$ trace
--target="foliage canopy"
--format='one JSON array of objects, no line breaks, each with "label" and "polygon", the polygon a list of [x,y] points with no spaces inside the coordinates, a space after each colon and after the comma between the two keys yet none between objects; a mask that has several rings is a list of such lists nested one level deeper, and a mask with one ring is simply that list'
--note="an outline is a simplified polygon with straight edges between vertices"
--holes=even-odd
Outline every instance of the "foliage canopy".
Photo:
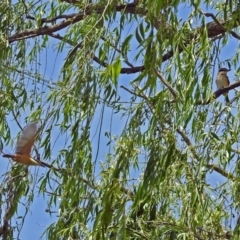
[{"label": "foliage canopy", "polygon": [[34,121],[39,122],[39,131],[33,156],[53,164],[59,171],[53,169],[27,168],[16,163],[6,166],[2,176],[0,196],[2,203],[0,235],[7,239],[18,238],[35,201],[40,197],[45,203],[48,217],[55,222],[46,226],[45,237],[49,239],[218,239],[238,239],[239,233],[238,219],[239,205],[239,163],[238,159],[239,127],[239,95],[235,88],[240,85],[236,82],[229,94],[232,100],[228,106],[220,100],[225,89],[213,93],[215,88],[213,81],[219,66],[231,67],[237,77],[239,72],[239,49],[238,45],[240,16],[238,1],[175,1],[143,0],[128,2],[110,0],[88,1],[68,0],[58,1],[21,1],[14,3],[3,0],[0,4],[0,28],[1,108],[0,126],[2,147],[14,145],[16,135],[26,123]]}]

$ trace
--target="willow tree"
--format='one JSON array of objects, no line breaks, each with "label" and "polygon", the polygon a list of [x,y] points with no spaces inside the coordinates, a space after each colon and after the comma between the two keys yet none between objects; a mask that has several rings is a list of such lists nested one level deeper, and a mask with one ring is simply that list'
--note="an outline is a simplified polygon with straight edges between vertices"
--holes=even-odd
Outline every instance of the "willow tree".
[{"label": "willow tree", "polygon": [[[26,220],[33,210],[40,216],[44,213],[48,223],[43,230],[44,238],[57,239],[238,239],[239,177],[238,145],[239,141],[239,94],[234,90],[239,84],[217,91],[213,81],[219,67],[230,67],[237,76],[239,63],[238,28],[240,21],[238,2],[230,0],[223,4],[218,1],[176,1],[142,0],[131,2],[102,0],[98,1],[21,1],[13,3],[3,0],[0,4],[0,19],[1,33],[0,37],[1,99],[0,121],[2,152],[7,153],[16,142],[18,134],[25,125],[31,122],[38,122],[38,132],[32,156],[51,164],[53,168],[27,167],[15,162],[2,159],[1,196],[2,207],[0,235],[6,239],[18,238],[28,226]],[[229,90],[231,101],[226,105],[221,95]],[[35,206],[41,199],[41,209]],[[31,230],[31,237],[37,238]]]}]

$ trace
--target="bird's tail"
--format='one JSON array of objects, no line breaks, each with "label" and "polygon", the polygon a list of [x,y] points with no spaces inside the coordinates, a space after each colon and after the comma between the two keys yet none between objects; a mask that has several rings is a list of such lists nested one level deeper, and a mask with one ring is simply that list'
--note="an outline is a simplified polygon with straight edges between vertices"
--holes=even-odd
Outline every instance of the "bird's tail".
[{"label": "bird's tail", "polygon": [[8,158],[12,158],[14,156],[10,154],[3,154],[2,157]]},{"label": "bird's tail", "polygon": [[226,103],[229,103],[230,101],[228,95],[225,95],[225,99]]},{"label": "bird's tail", "polygon": [[40,166],[45,167],[52,168],[52,166],[44,162],[40,161],[38,161]]}]

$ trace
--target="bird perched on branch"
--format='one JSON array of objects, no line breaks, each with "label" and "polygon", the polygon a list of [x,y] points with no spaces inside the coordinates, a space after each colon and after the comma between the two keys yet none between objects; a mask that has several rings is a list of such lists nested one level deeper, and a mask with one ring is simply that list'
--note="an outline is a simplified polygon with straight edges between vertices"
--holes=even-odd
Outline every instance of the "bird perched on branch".
[{"label": "bird perched on branch", "polygon": [[[216,84],[218,89],[224,88],[230,85],[230,83],[229,79],[227,75],[227,72],[231,70],[230,69],[224,68],[220,68],[216,78]],[[224,94],[226,102],[227,103],[229,103],[230,102],[228,96],[228,92],[224,93]]]},{"label": "bird perched on branch", "polygon": [[8,154],[3,154],[3,157],[10,158],[15,161],[22,164],[27,165],[33,165],[47,167],[51,168],[52,166],[44,162],[33,159],[30,155],[32,146],[34,143],[37,132],[37,124],[35,123],[30,123],[30,124],[26,126],[23,130],[21,135],[17,142],[16,146],[16,150],[14,155]]}]

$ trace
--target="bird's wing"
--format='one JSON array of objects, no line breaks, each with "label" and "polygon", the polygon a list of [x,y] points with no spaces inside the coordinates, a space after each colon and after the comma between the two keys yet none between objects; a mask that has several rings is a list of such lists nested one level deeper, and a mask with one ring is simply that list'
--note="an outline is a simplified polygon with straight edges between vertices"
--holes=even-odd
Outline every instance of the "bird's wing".
[{"label": "bird's wing", "polygon": [[21,135],[17,142],[16,147],[16,151],[14,151],[18,154],[27,155],[29,156],[31,151],[32,146],[35,140],[35,138],[37,131],[37,124],[35,123],[30,123],[30,124],[26,126],[23,130]]}]

